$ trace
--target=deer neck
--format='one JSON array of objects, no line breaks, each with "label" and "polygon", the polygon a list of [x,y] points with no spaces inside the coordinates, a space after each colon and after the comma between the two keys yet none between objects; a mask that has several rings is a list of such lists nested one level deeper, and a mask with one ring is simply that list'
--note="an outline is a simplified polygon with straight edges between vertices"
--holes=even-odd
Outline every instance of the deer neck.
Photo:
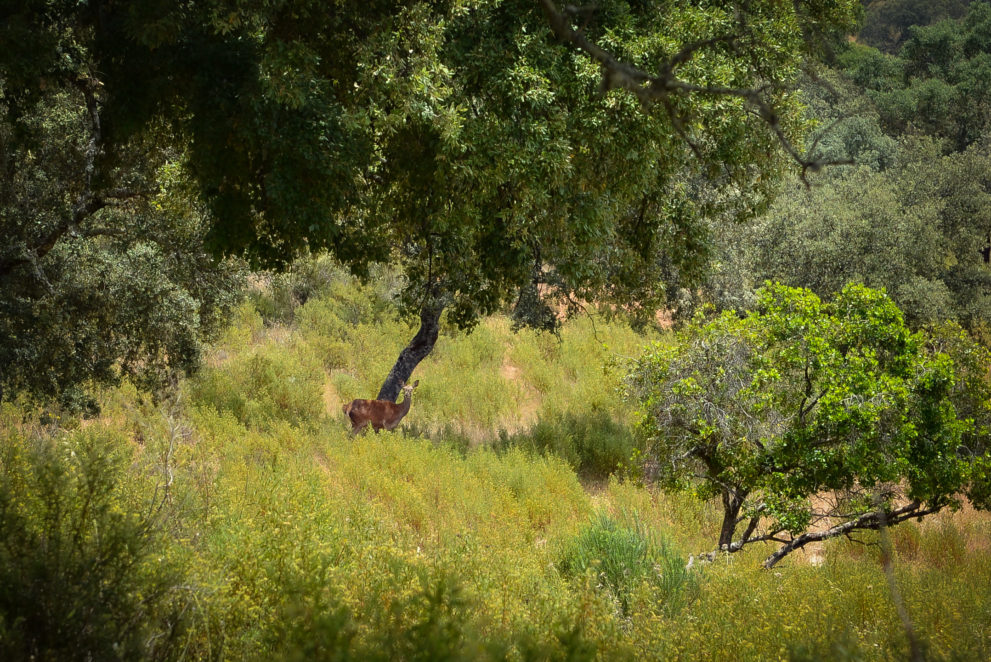
[{"label": "deer neck", "polygon": [[406,415],[410,409],[411,403],[411,392],[405,392],[405,396],[403,401],[398,405],[399,411],[401,417]]}]

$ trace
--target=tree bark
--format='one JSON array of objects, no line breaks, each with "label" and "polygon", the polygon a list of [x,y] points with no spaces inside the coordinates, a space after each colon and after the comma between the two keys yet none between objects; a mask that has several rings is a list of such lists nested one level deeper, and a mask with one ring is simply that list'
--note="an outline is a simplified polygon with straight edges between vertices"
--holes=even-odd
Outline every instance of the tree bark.
[{"label": "tree bark", "polygon": [[395,402],[399,395],[403,384],[407,382],[417,365],[432,351],[439,334],[439,323],[444,304],[437,300],[433,300],[424,304],[420,313],[420,328],[408,345],[402,350],[396,362],[390,371],[376,399]]},{"label": "tree bark", "polygon": [[718,547],[728,551],[733,542],[733,536],[735,532],[738,521],[739,513],[745,496],[736,490],[731,490],[728,488],[723,488],[722,499],[724,510],[724,516],[721,528]]}]

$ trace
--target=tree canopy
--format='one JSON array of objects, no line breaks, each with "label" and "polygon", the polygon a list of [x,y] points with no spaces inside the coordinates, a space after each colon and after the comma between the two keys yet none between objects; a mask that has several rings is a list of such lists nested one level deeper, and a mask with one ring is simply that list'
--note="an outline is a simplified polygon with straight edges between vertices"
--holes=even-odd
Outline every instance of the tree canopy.
[{"label": "tree canopy", "polygon": [[181,156],[155,142],[154,137],[133,140],[120,147],[112,164],[104,161],[100,146],[99,113],[86,105],[86,92],[70,88],[49,93],[28,111],[0,116],[0,170],[0,231],[4,235],[0,259],[0,400],[24,392],[75,410],[93,410],[94,402],[86,390],[95,383],[115,383],[125,376],[155,393],[198,365],[202,342],[219,330],[238,294],[240,266],[231,261],[218,261],[205,249],[206,217],[181,166]]},{"label": "tree canopy", "polygon": [[934,142],[908,140],[896,152],[900,165],[879,172],[864,166],[837,173],[810,189],[795,185],[784,193],[770,212],[752,226],[748,235],[753,241],[756,278],[778,280],[793,286],[805,286],[823,297],[842,288],[847,282],[856,281],[877,288],[884,287],[913,327],[951,319],[977,332],[991,319],[991,274],[982,251],[987,245],[991,222],[991,162],[986,151],[976,146],[962,153],[943,156]]},{"label": "tree canopy", "polygon": [[[713,226],[716,249],[702,287],[682,290],[676,301],[680,315],[686,319],[699,302],[708,300],[720,307],[743,309],[753,305],[756,285],[768,279],[810,289],[824,297],[853,281],[885,289],[915,328],[941,320],[954,320],[985,340],[991,313],[988,296],[991,291],[991,160],[987,159],[989,135],[984,97],[950,85],[947,71],[972,67],[982,56],[964,62],[962,44],[984,42],[975,38],[991,4],[973,3],[966,18],[932,26],[936,32],[952,36],[952,48],[944,54],[954,63],[931,79],[955,89],[941,108],[927,107],[909,91],[921,81],[916,75],[906,79],[906,56],[892,56],[855,44],[838,48],[834,68],[822,68],[799,85],[809,118],[817,124],[807,137],[810,157],[826,161],[849,161],[852,165],[827,169],[803,182],[793,178],[783,186],[773,205],[754,222],[744,227]],[[891,111],[896,105],[910,122],[892,122]],[[920,53],[943,52],[934,46]],[[903,100],[892,106],[892,99],[900,94]]]},{"label": "tree canopy", "polygon": [[[767,2],[692,4],[664,1],[642,5],[613,0],[579,12],[530,1],[410,3],[227,2],[127,4],[97,2],[63,3],[17,0],[2,9],[4,42],[23,45],[0,56],[4,121],[16,128],[60,94],[90,118],[73,151],[83,163],[71,210],[50,210],[34,231],[22,233],[0,264],[3,274],[47,267],[51,246],[70,238],[125,195],[147,199],[162,187],[149,167],[143,193],[131,186],[121,163],[131,144],[145,144],[181,169],[203,211],[204,244],[215,254],[245,257],[254,265],[283,266],[302,251],[325,250],[361,275],[373,261],[399,263],[409,280],[402,297],[405,310],[424,321],[423,349],[430,350],[441,309],[462,329],[507,303],[522,302],[520,321],[548,325],[549,300],[609,302],[644,320],[666,299],[656,275],[673,266],[688,279],[707,258],[709,220],[746,218],[764,205],[785,160],[780,147],[796,144],[803,127],[791,81],[815,37],[851,27],[857,3]],[[641,83],[651,94],[638,94],[635,84],[616,85],[616,71],[656,70]],[[418,359],[411,355],[392,378],[393,387],[406,378]],[[26,149],[38,150],[45,137],[21,134]],[[27,218],[11,210],[8,222],[23,229]],[[601,49],[607,49],[612,62],[602,75]]]},{"label": "tree canopy", "polygon": [[952,150],[962,150],[986,136],[991,124],[991,7],[988,2],[973,2],[962,17],[945,19],[929,25],[914,25],[906,31],[907,37],[896,54],[886,54],[869,47],[853,44],[837,57],[838,63],[875,103],[885,129],[893,133],[924,133],[945,140]]},{"label": "tree canopy", "polygon": [[760,290],[755,310],[743,318],[731,312],[686,326],[673,345],[658,344],[635,363],[628,381],[628,395],[639,407],[638,426],[652,475],[669,488],[695,487],[722,500],[724,515],[718,545],[730,553],[756,542],[778,542],[781,547],[764,563],[767,567],[810,542],[865,529],[927,515],[956,504],[959,496],[967,492],[975,503],[987,508],[987,440],[991,427],[991,394],[984,374],[991,366],[990,355],[957,329],[947,328],[933,336],[909,331],[897,306],[882,292],[851,284],[826,303],[807,290],[769,284]]},{"label": "tree canopy", "polygon": [[925,26],[947,18],[958,18],[964,14],[972,0],[864,0],[865,10],[863,24],[858,35],[861,40],[875,48],[888,52],[895,52],[910,35],[911,28],[915,26]]}]

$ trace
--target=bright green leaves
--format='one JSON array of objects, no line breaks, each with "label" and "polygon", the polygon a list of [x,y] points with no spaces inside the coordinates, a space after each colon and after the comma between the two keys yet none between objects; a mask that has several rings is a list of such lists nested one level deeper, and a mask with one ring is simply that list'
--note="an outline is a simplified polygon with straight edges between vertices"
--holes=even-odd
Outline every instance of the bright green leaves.
[{"label": "bright green leaves", "polygon": [[[907,328],[900,312],[885,293],[852,283],[826,303],[808,291],[770,283],[760,290],[755,311],[742,318],[729,311],[709,322],[695,322],[680,333],[675,347],[650,349],[636,362],[628,379],[628,396],[639,404],[639,432],[665,483],[673,487],[698,478],[730,493],[745,494],[782,528],[799,534],[809,522],[810,498],[828,491],[892,490],[906,484],[908,497],[933,506],[946,505],[969,486],[975,458],[985,457],[987,450],[972,452],[964,446],[975,428],[974,411],[987,420],[989,358],[964,337],[944,334],[947,339],[939,342]],[[977,377],[975,361],[984,366],[984,377]],[[849,518],[859,512],[851,506]]]}]

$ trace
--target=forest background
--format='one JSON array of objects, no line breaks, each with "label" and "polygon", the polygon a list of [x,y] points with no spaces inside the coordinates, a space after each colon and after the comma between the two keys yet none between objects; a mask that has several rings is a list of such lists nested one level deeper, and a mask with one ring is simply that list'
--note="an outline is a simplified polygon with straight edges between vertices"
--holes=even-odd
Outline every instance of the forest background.
[{"label": "forest background", "polygon": [[[806,14],[716,3],[640,15],[623,3],[602,3],[599,19],[569,15],[570,24],[671,89],[663,100],[645,100],[586,51],[566,48],[538,3],[412,4],[388,12],[373,2],[332,12],[273,3],[192,3],[186,11],[14,2],[4,9],[0,60],[0,640],[13,659],[986,659],[991,655],[990,519],[973,507],[987,498],[988,373],[991,340],[991,5],[985,2],[800,3]],[[865,295],[892,335],[951,359],[941,388],[938,465],[927,465],[916,445],[894,456],[907,473],[886,485],[914,488],[919,466],[947,466],[947,447],[966,472],[933,487],[919,503],[926,518],[888,528],[867,518],[862,532],[801,547],[771,572],[759,569],[774,539],[730,549],[724,505],[706,481],[661,476],[656,438],[674,439],[675,427],[653,430],[637,380],[650,358],[691,346],[686,339],[746,336],[730,321],[771,319],[765,280],[800,289],[801,302],[838,298],[849,282],[885,289],[886,295]],[[415,371],[420,384],[402,432],[349,437],[340,406],[356,396],[395,398],[389,390]],[[782,484],[758,487],[780,497],[763,501],[796,537],[795,513],[814,513],[825,493]],[[769,531],[771,510],[744,513]],[[732,550],[689,565],[689,553]],[[682,46],[690,36],[711,35],[693,51]],[[894,525],[901,502],[885,493]],[[877,501],[857,505],[865,517],[878,511]]]}]

